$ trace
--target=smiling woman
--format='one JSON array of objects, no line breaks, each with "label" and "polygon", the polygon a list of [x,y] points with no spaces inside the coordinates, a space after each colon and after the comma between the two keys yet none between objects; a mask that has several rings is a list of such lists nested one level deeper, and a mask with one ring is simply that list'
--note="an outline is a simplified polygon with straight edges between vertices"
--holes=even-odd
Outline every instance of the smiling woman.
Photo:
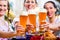
[{"label": "smiling woman", "polygon": [[60,16],[57,16],[55,15],[57,11],[57,7],[53,1],[49,1],[45,3],[44,7],[47,11],[47,17],[48,17],[46,21],[47,21],[48,24],[45,25],[48,26],[52,32],[55,32],[53,33],[57,36],[59,36],[60,33],[58,32],[60,29],[59,30],[60,24]]},{"label": "smiling woman", "polygon": [[37,5],[37,4],[36,0],[24,0],[24,6],[28,12],[29,9],[34,9]]},{"label": "smiling woman", "polygon": [[0,0],[0,40],[9,40],[7,38],[14,36],[16,36],[16,33],[10,29],[10,28],[7,21],[4,19],[4,16],[6,12],[9,8],[8,9],[9,5],[7,0]]},{"label": "smiling woman", "polygon": [[[8,1],[5,1],[1,2],[1,0],[0,1],[0,16],[3,16],[5,13],[8,7],[9,6],[5,6],[8,5],[7,2]],[[3,3],[4,2],[6,3]]]}]

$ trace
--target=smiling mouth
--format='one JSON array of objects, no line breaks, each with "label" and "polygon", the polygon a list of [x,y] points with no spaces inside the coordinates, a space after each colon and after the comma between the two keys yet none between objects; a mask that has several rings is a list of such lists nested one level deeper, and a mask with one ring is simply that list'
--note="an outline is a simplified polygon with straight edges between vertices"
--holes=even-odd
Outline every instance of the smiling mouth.
[{"label": "smiling mouth", "polygon": [[0,9],[1,12],[3,10],[1,9]]},{"label": "smiling mouth", "polygon": [[51,16],[51,14],[48,14],[48,16]]},{"label": "smiling mouth", "polygon": [[4,12],[5,10],[0,9],[0,12]]},{"label": "smiling mouth", "polygon": [[47,15],[50,16],[51,16],[51,13],[48,12]]},{"label": "smiling mouth", "polygon": [[30,5],[28,5],[28,9],[31,9]]}]

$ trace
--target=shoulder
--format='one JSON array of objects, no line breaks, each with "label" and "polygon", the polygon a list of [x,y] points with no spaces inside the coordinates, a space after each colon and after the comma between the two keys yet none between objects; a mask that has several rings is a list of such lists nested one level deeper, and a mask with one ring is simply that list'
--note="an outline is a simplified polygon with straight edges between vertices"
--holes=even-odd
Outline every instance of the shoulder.
[{"label": "shoulder", "polygon": [[19,17],[15,17],[12,23],[13,25],[17,22],[19,21]]},{"label": "shoulder", "polygon": [[15,17],[13,21],[19,21],[19,17]]},{"label": "shoulder", "polygon": [[60,15],[55,17],[58,19],[56,20],[60,22]]}]

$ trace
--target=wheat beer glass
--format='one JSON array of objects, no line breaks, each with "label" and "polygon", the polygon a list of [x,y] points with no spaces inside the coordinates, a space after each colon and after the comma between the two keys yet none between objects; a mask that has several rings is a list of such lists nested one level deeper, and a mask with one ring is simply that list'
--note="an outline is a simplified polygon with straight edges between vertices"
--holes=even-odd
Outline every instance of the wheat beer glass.
[{"label": "wheat beer glass", "polygon": [[[39,24],[41,25],[46,24],[46,20],[47,12],[45,9],[41,9],[39,13]],[[44,31],[44,27],[42,25],[40,28],[40,31]]]},{"label": "wheat beer glass", "polygon": [[33,32],[35,32],[36,24],[36,13],[32,10],[30,10],[28,15],[30,23],[34,26]]},{"label": "wheat beer glass", "polygon": [[[24,29],[22,30],[17,30],[17,33],[23,35],[25,35],[25,32],[27,20],[28,16],[27,12],[23,11],[19,17],[19,25],[22,25],[18,27],[23,27],[20,29]],[[23,30],[24,30],[24,31],[23,32]]]},{"label": "wheat beer glass", "polygon": [[41,11],[39,13],[39,24],[41,25],[46,23],[45,20],[46,20],[47,12],[44,8],[43,11],[41,8]]}]

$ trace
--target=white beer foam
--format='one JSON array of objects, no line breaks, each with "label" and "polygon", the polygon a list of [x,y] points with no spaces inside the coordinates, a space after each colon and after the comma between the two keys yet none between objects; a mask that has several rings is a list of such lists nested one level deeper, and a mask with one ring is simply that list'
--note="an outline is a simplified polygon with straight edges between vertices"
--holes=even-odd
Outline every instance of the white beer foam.
[{"label": "white beer foam", "polygon": [[26,11],[24,11],[20,14],[23,15],[28,16],[28,12]]},{"label": "white beer foam", "polygon": [[34,11],[39,12],[40,11],[40,7],[36,7]]},{"label": "white beer foam", "polygon": [[40,12],[46,12],[47,14],[47,10],[42,8],[41,7]]},{"label": "white beer foam", "polygon": [[28,12],[30,13],[28,14],[36,14],[36,13],[34,9],[30,9]]}]

